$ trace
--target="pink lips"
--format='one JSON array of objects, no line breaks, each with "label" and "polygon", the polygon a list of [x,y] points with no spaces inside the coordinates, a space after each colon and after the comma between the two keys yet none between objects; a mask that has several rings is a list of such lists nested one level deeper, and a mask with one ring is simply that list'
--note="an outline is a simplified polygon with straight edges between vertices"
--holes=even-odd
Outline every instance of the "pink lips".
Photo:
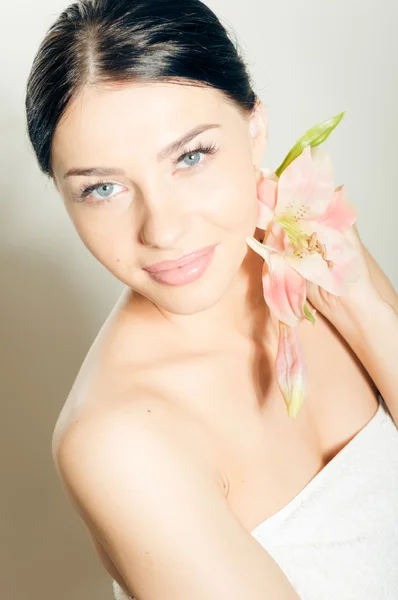
[{"label": "pink lips", "polygon": [[[201,278],[208,268],[212,261],[214,256],[217,244],[201,249],[183,257],[176,261],[165,261],[145,267],[151,279],[160,284],[171,286],[183,286],[194,282]],[[173,268],[169,267],[173,264]]]},{"label": "pink lips", "polygon": [[189,254],[183,256],[176,260],[167,260],[155,263],[142,268],[150,273],[156,273],[161,271],[165,271],[175,269],[183,266],[209,253],[217,244],[214,244],[193,252]]}]

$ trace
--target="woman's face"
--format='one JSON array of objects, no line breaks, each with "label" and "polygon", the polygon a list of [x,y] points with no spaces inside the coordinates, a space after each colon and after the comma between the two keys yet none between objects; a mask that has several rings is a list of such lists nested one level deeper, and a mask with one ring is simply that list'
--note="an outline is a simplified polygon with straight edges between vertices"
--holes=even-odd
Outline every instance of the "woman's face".
[{"label": "woman's face", "polygon": [[[104,89],[86,86],[81,94],[72,101],[53,135],[52,162],[55,184],[82,241],[95,257],[121,281],[165,311],[176,314],[192,314],[209,308],[220,300],[236,276],[249,249],[244,239],[254,234],[256,227],[257,209],[255,165],[260,166],[266,142],[266,123],[262,104],[248,120],[216,90],[168,83],[134,84]],[[173,259],[213,244],[217,244],[212,261],[202,276],[189,284],[177,286],[156,282],[143,267],[159,261]],[[204,131],[171,152],[162,152],[169,145],[200,126]],[[67,173],[71,170],[81,171],[94,169],[108,170],[114,173]]]}]

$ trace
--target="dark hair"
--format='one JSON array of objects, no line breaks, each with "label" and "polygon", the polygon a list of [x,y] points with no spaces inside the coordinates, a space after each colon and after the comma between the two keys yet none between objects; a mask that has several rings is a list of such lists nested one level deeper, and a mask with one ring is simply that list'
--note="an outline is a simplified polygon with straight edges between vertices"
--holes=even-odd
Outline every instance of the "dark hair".
[{"label": "dark hair", "polygon": [[52,138],[57,124],[66,110],[68,103],[86,84],[103,86],[132,81],[158,82],[159,80],[186,85],[209,86],[218,90],[244,114],[250,113],[256,103],[257,95],[253,92],[250,78],[236,40],[234,44],[229,37],[226,29],[214,13],[199,0],[78,0],[63,11],[47,32],[34,59],[27,83],[25,103],[28,134],[42,172],[52,177],[51,156]]}]

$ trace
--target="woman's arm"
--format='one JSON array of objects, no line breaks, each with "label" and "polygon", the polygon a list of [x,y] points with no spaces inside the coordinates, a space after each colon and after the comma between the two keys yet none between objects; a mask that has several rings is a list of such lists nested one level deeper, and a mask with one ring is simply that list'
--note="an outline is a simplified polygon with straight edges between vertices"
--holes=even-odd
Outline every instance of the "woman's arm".
[{"label": "woman's arm", "polygon": [[[386,275],[362,242],[360,242],[363,254],[374,286],[377,292],[382,299],[389,304],[398,312],[398,295],[393,286]],[[354,228],[360,240],[357,229],[354,224]]]},{"label": "woman's arm", "polygon": [[358,251],[362,264],[361,276],[356,282],[351,284],[348,294],[339,298],[312,284],[308,284],[308,295],[310,303],[326,317],[345,339],[364,366],[387,405],[398,428],[398,296],[388,278],[360,240],[355,224],[344,233],[348,240]]},{"label": "woman's arm", "polygon": [[[345,332],[344,336],[367,370],[386,403],[397,426],[398,426],[398,295],[393,286],[386,275],[365,246],[360,242],[366,264],[376,291],[376,295],[366,299],[364,303],[351,310],[351,327],[347,327],[347,323],[341,326]],[[354,226],[355,230],[359,238],[358,229]]]},{"label": "woman's arm", "polygon": [[392,305],[378,295],[370,295],[361,302],[346,306],[340,313],[335,313],[333,323],[336,328],[346,340],[365,367],[387,405],[395,423],[398,428],[398,314]]},{"label": "woman's arm", "polygon": [[246,530],[227,502],[221,474],[210,453],[203,449],[201,434],[190,418],[162,399],[147,397],[140,389],[141,398],[133,397],[131,402],[113,410],[108,409],[78,421],[66,432],[55,453],[55,465],[67,494],[90,531],[94,531],[98,540],[120,575],[128,595],[143,600],[222,600],[300,600],[289,580],[278,564],[259,542]]}]

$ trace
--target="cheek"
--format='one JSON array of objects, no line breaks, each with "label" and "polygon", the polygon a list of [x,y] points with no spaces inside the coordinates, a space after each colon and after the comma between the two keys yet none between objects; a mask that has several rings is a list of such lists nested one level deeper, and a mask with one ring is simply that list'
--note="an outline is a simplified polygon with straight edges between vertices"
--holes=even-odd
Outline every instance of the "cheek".
[{"label": "cheek", "polygon": [[257,207],[256,178],[249,150],[245,147],[245,140],[233,140],[220,149],[220,155],[216,158],[204,177],[198,177],[195,192],[196,197],[200,198],[201,208],[197,205],[198,212],[203,211],[207,214],[207,218],[211,220],[223,229],[238,232],[248,232],[247,235],[251,235],[255,229],[257,217]]},{"label": "cheek", "polygon": [[249,170],[249,176],[221,178],[217,184],[208,191],[206,207],[214,222],[221,227],[227,230],[236,231],[248,230],[250,235],[256,226],[257,212],[256,183]]},{"label": "cheek", "polygon": [[[73,218],[72,219],[77,233],[83,243],[93,256],[102,264],[111,270],[120,269],[127,259],[131,260],[134,255],[134,238],[131,228],[123,231],[124,227],[121,227],[120,220],[105,214],[105,209],[99,208],[92,208],[86,211],[88,214]],[[96,209],[101,214],[93,214]],[[128,221],[126,218],[125,222],[127,226]]]}]

